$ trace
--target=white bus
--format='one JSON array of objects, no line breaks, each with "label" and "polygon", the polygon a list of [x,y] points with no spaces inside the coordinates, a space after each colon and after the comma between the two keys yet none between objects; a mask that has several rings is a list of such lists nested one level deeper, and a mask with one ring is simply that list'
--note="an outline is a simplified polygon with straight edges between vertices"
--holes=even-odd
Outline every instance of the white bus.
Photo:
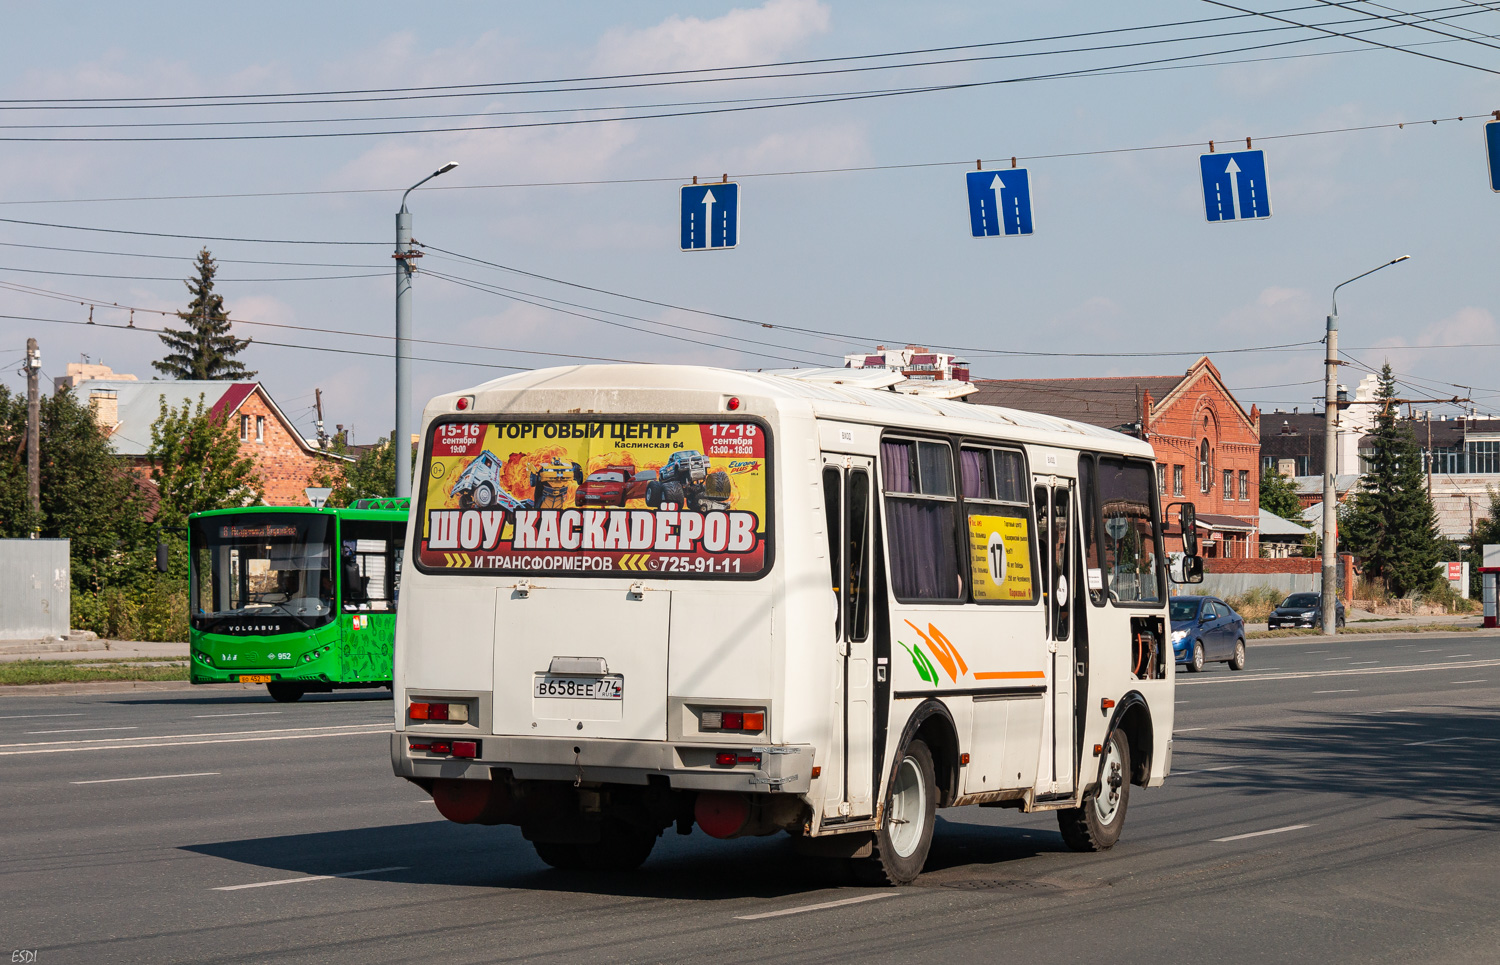
[{"label": "white bus", "polygon": [[788,832],[806,852],[851,859],[865,880],[902,884],[919,875],[931,844],[936,808],[969,805],[1057,811],[1066,843],[1080,851],[1110,848],[1122,830],[1131,785],[1159,786],[1171,767],[1173,699],[1163,527],[1150,445],[1114,432],[1036,414],[873,389],[883,376],[835,370],[796,377],[677,366],[597,365],[528,372],[434,399],[426,409],[396,645],[394,772],[430,791],[443,816],[462,823],[517,824],[543,860],[557,867],[618,869],[638,867],[667,828],[725,838]]}]

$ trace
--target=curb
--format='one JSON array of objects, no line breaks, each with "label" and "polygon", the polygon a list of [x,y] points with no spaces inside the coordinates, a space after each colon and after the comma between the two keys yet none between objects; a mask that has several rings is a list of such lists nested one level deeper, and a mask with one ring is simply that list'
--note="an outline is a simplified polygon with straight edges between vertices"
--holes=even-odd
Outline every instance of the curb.
[{"label": "curb", "polygon": [[95,681],[89,682],[0,686],[0,697],[19,696],[57,696],[164,691],[200,690],[207,694],[225,694],[252,690],[264,692],[263,684],[220,684],[194,685],[187,681]]},{"label": "curb", "polygon": [[1455,631],[1388,632],[1329,635],[1325,634],[1270,638],[1246,638],[1247,646],[1257,647],[1370,640],[1413,639],[1494,639],[1500,636],[1500,631],[1493,630],[1487,631],[1483,628],[1475,630]]}]

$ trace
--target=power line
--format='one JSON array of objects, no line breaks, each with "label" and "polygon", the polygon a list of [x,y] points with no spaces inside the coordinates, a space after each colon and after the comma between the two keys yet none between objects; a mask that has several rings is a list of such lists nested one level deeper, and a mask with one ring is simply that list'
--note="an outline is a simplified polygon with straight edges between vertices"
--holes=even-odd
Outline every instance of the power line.
[{"label": "power line", "polygon": [[387,246],[388,242],[364,241],[344,241],[289,239],[262,239],[183,234],[72,225],[4,218],[0,218],[0,223],[7,223],[70,230],[137,236],[182,239],[201,241],[216,241],[246,243],[318,245],[323,246]]},{"label": "power line", "polygon": [[[103,250],[29,244],[0,241],[0,246],[25,249],[151,259],[193,262],[192,256]],[[328,263],[216,258],[213,260],[218,264],[243,264],[277,266],[310,267],[375,268],[379,266],[353,263]]]},{"label": "power line", "polygon": [[[5,266],[0,266],[0,272],[6,272],[106,279],[142,281],[181,281],[185,279],[177,276],[146,276],[74,272],[55,270],[29,269]],[[341,280],[389,276],[387,272],[314,276],[294,276],[251,278],[218,277],[215,281],[249,283]]]}]

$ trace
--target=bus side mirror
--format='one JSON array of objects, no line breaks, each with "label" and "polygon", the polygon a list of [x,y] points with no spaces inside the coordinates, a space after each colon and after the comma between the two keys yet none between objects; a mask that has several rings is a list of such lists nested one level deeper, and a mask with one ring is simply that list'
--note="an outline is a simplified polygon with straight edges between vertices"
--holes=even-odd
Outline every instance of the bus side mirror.
[{"label": "bus side mirror", "polygon": [[1204,574],[1204,568],[1203,557],[1196,555],[1185,555],[1181,561],[1181,568],[1182,578],[1179,582],[1186,584],[1197,584],[1203,582]]},{"label": "bus side mirror", "polygon": [[164,541],[159,541],[156,547],[156,557],[155,562],[157,571],[164,574],[168,571],[169,559],[169,545]]},{"label": "bus side mirror", "polygon": [[1194,557],[1198,555],[1198,537],[1196,525],[1196,509],[1194,504],[1190,502],[1174,503],[1168,509],[1169,515],[1174,509],[1177,514],[1178,524],[1185,556]]}]

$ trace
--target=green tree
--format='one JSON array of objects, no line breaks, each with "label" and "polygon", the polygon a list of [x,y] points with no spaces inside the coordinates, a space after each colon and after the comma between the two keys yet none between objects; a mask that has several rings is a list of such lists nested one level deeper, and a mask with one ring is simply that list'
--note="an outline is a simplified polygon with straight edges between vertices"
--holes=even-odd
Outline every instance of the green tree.
[{"label": "green tree", "polygon": [[1409,426],[1397,422],[1394,379],[1388,362],[1381,371],[1377,399],[1384,403],[1372,434],[1374,443],[1369,468],[1340,523],[1347,548],[1361,558],[1361,566],[1368,577],[1383,579],[1391,593],[1399,596],[1433,587],[1442,577],[1437,568],[1442,552],[1435,511],[1427,491],[1420,451]]},{"label": "green tree", "polygon": [[66,389],[40,401],[40,517],[33,519],[27,498],[25,436],[26,400],[0,385],[0,535],[14,538],[27,536],[34,525],[43,537],[70,539],[71,581],[79,592],[138,584],[153,552],[145,518],[147,508],[142,497],[138,478],[120,461],[89,410]]},{"label": "green tree", "polygon": [[1303,522],[1302,506],[1298,497],[1292,480],[1273,469],[1267,469],[1261,473],[1259,489],[1259,507],[1280,517],[1297,522]]},{"label": "green tree", "polygon": [[[393,497],[395,490],[395,462],[392,435],[371,447],[366,448],[351,462],[341,461],[315,471],[309,479],[309,486],[327,487],[332,489],[327,505],[331,507],[348,507],[361,498]],[[335,437],[328,450],[337,456],[348,456],[349,448],[341,437]],[[416,447],[413,446],[412,462],[415,470]]]},{"label": "green tree", "polygon": [[257,372],[248,370],[236,357],[252,340],[236,338],[232,333],[229,316],[223,305],[223,297],[213,292],[217,265],[207,248],[200,250],[195,263],[198,277],[184,281],[192,296],[188,309],[176,314],[187,326],[183,329],[167,328],[158,336],[170,351],[160,360],[151,364],[167,378],[183,380],[252,380]]},{"label": "green tree", "polygon": [[195,408],[186,400],[180,409],[174,409],[161,399],[159,416],[151,430],[152,439],[148,454],[152,479],[157,483],[160,500],[157,519],[163,526],[175,531],[184,527],[188,515],[196,512],[249,504],[260,500],[263,494],[253,461],[240,453],[239,438],[226,417],[205,411],[204,398],[200,395]]}]

